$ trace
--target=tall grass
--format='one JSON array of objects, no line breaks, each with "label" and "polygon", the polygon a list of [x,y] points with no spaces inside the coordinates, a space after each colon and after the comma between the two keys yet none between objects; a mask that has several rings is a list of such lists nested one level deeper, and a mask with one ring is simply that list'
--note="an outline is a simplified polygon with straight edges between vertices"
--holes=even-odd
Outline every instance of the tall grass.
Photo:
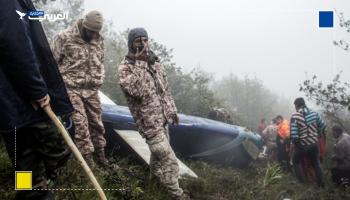
[{"label": "tall grass", "polygon": [[[326,188],[320,189],[310,184],[299,184],[291,172],[284,171],[276,164],[270,164],[264,161],[256,161],[246,168],[240,169],[224,166],[217,166],[197,161],[184,161],[188,166],[196,172],[199,177],[198,179],[186,178],[180,180],[180,184],[185,191],[192,199],[205,200],[229,200],[233,199],[242,200],[275,200],[290,199],[297,200],[301,199],[316,200],[325,200],[350,199],[350,189],[346,189],[334,187],[330,180],[330,174],[326,172]],[[125,199],[138,200],[162,200],[169,199],[167,192],[155,179],[150,178],[148,167],[135,162],[131,159],[125,158],[116,158],[113,162],[118,163],[121,169],[114,171],[98,168],[92,169],[104,189],[114,189],[105,191],[109,200]],[[93,200],[98,199],[96,191],[91,190],[74,190],[76,189],[93,188],[78,164],[74,159],[71,159],[64,168],[60,170],[58,178],[55,182],[50,183],[50,188],[61,188],[66,190],[58,191],[54,191],[57,200]],[[13,199],[15,194],[14,187],[14,173],[13,169],[3,146],[0,144],[0,199],[3,200]]]}]

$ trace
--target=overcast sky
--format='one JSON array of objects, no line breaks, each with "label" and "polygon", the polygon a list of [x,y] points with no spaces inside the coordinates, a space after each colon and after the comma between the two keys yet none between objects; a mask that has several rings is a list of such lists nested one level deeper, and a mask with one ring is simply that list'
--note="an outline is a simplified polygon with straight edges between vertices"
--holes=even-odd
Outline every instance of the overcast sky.
[{"label": "overcast sky", "polygon": [[119,32],[135,27],[145,27],[152,38],[170,48],[174,48],[174,61],[186,71],[198,66],[213,74],[215,78],[219,79],[231,72],[240,77],[247,75],[251,77],[255,76],[262,80],[264,84],[274,92],[291,99],[299,95],[298,90],[298,84],[305,80],[307,72],[310,78],[314,73],[324,80],[330,80],[338,71],[343,70],[343,80],[350,80],[350,52],[346,52],[333,45],[333,39],[346,39],[350,42],[350,34],[338,27],[338,20],[335,15],[335,29],[318,29],[318,11],[323,10],[331,10],[336,9],[344,12],[346,18],[350,18],[350,0],[344,0],[218,0],[174,0],[170,1],[164,0],[86,0],[85,7],[87,11],[95,9],[102,11],[106,19],[111,19]]}]

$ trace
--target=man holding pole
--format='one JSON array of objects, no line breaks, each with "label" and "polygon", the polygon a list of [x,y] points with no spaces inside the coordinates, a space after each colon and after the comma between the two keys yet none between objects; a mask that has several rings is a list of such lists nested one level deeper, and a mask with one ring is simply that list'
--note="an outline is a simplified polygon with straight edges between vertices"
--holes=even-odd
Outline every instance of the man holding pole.
[{"label": "man holding pole", "polygon": [[56,178],[56,168],[63,166],[71,153],[63,140],[57,129],[41,108],[51,105],[55,113],[62,117],[74,111],[70,102],[62,79],[41,25],[38,21],[30,20],[26,17],[20,19],[15,10],[25,13],[30,10],[35,10],[31,1],[27,0],[18,1],[10,0],[0,0],[1,4],[0,11],[0,103],[0,132],[4,139],[8,153],[12,161],[15,171],[32,171],[32,190],[19,191],[16,195],[16,199],[27,200],[31,200],[54,199],[53,194],[47,190],[47,180]]}]

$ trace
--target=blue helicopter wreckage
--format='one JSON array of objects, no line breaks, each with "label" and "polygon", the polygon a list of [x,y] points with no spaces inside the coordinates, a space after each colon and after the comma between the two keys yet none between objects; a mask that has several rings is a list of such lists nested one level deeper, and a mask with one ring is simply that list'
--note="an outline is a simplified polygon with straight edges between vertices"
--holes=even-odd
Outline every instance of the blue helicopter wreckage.
[{"label": "blue helicopter wreckage", "polygon": [[[256,159],[263,148],[262,138],[259,135],[246,129],[246,128],[221,122],[194,116],[179,114],[179,125],[169,125],[170,143],[177,156],[186,159],[203,161],[223,165],[228,165],[240,167],[246,167],[252,160]],[[107,148],[110,152],[117,149],[118,154],[127,155],[134,154],[148,163],[150,154],[148,147],[143,138],[138,134],[136,126],[128,107],[117,105],[100,91],[103,112],[102,119],[106,130]],[[196,177],[194,173],[180,161],[180,173]]]}]

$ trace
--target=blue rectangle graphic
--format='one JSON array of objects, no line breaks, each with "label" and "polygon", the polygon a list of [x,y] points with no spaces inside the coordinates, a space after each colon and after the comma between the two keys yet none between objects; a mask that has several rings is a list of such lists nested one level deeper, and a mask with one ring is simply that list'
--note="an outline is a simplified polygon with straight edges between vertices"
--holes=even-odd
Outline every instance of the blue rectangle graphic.
[{"label": "blue rectangle graphic", "polygon": [[44,11],[28,11],[28,16],[33,17],[37,17],[44,16]]},{"label": "blue rectangle graphic", "polygon": [[332,28],[333,26],[333,11],[319,11],[319,27],[322,28]]}]

